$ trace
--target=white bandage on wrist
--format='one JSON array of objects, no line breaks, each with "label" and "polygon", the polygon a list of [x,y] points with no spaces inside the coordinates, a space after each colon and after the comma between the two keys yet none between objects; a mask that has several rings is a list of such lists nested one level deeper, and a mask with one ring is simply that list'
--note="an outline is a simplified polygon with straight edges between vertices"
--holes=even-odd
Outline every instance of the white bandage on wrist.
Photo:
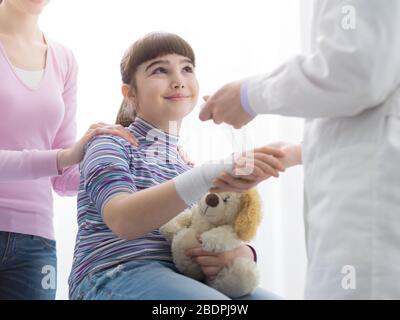
[{"label": "white bandage on wrist", "polygon": [[178,194],[185,203],[189,206],[199,200],[212,186],[212,182],[221,172],[225,171],[232,174],[233,162],[233,154],[229,157],[218,161],[207,162],[184,173],[178,176],[173,179]]}]

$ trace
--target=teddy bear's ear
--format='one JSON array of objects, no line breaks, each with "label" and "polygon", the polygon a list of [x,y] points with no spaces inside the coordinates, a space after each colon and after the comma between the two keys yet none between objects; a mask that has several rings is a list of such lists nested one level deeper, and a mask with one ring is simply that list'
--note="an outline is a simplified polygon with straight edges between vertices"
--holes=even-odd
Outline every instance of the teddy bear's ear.
[{"label": "teddy bear's ear", "polygon": [[257,228],[261,221],[261,203],[259,195],[255,188],[248,191],[242,194],[239,212],[236,216],[233,227],[236,233],[241,240],[245,241],[249,241],[255,236]]}]

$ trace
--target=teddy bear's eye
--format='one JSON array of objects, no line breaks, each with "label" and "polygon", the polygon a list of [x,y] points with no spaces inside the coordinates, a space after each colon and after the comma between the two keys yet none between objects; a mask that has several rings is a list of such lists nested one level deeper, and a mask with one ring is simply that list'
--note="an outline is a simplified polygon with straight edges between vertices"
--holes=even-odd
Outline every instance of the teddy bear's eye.
[{"label": "teddy bear's eye", "polygon": [[223,201],[225,202],[229,201],[227,200],[230,199],[230,196],[228,196],[224,198]]}]

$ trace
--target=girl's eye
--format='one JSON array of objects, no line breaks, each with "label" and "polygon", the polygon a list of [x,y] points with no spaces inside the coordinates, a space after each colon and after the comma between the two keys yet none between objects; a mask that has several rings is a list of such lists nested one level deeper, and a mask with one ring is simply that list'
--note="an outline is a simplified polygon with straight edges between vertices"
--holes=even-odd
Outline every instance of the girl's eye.
[{"label": "girl's eye", "polygon": [[186,66],[184,69],[184,71],[191,73],[193,73],[194,69],[193,71],[193,67],[189,66]]},{"label": "girl's eye", "polygon": [[152,73],[152,74],[156,74],[167,73],[167,70],[164,68],[161,67],[154,69]]},{"label": "girl's eye", "polygon": [[230,196],[228,196],[224,198],[223,201],[225,202],[229,201],[227,200],[230,199]]}]

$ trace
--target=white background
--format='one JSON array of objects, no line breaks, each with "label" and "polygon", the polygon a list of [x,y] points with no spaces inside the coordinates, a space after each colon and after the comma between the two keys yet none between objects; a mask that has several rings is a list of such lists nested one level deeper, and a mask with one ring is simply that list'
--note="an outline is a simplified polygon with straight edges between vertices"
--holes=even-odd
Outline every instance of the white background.
[{"label": "white background", "polygon": [[[177,33],[188,41],[194,49],[197,57],[197,74],[201,88],[200,96],[211,94],[225,83],[255,74],[270,72],[292,56],[301,52],[302,44],[300,38],[300,4],[298,0],[255,0],[239,1],[235,0],[171,1],[153,0],[142,1],[124,0],[107,1],[103,0],[57,0],[51,2],[41,17],[40,24],[47,36],[64,44],[73,50],[80,67],[77,124],[80,137],[91,123],[102,121],[113,123],[121,101],[119,63],[125,49],[138,38],[151,31],[167,31]],[[303,178],[302,167],[296,167],[283,174],[280,179],[271,179],[259,185],[264,207],[264,218],[256,239],[253,243],[257,249],[261,274],[261,286],[288,299],[302,299],[303,295],[306,261],[304,243],[304,228],[302,220]],[[238,148],[242,148],[241,141],[249,148],[276,141],[300,142],[302,138],[303,120],[273,116],[259,116],[243,130],[233,130],[226,126],[216,126],[212,123],[201,123],[198,119],[199,105],[185,121],[181,133],[181,143],[191,158],[197,163],[221,157]],[[58,299],[67,299],[67,279],[70,271],[76,232],[76,198],[64,198],[54,195],[55,226],[58,251]]]}]

